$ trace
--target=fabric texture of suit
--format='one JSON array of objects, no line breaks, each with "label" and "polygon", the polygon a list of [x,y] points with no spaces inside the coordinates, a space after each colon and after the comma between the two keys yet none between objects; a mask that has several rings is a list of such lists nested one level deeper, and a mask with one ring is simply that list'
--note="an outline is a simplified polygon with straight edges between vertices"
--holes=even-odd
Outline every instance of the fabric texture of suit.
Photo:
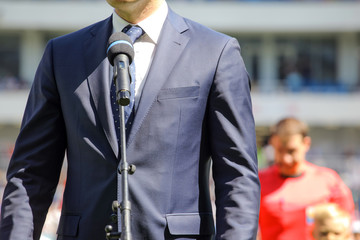
[{"label": "fabric texture of suit", "polygon": [[[127,158],[129,163],[137,166],[135,174],[129,177],[130,200],[132,204],[131,225],[134,240],[189,239],[211,239],[216,231],[216,239],[236,240],[255,239],[257,230],[260,188],[258,179],[254,125],[250,95],[249,79],[241,56],[239,44],[234,38],[218,33],[192,21],[181,17],[169,10],[143,90],[127,141]],[[116,137],[110,102],[109,64],[106,55],[107,41],[112,31],[112,17],[73,33],[51,40],[48,44],[38,68],[25,111],[21,129],[8,170],[8,181],[3,200],[0,239],[25,240],[39,238],[46,214],[56,188],[65,152],[67,161],[67,178],[63,201],[62,214],[58,230],[58,239],[66,240],[75,239],[88,240],[105,239],[104,227],[110,222],[111,204],[117,197],[117,171],[119,150]],[[214,224],[208,187],[211,158],[215,184],[216,202],[216,224]]]}]

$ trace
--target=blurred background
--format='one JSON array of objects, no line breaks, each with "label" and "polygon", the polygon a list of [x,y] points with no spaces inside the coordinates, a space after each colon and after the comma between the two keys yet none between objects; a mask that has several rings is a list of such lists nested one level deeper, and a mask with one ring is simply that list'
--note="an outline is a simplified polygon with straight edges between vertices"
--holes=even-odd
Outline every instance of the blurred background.
[{"label": "blurred background", "polygon": [[[209,27],[237,38],[242,48],[242,54],[252,82],[252,97],[259,153],[259,164],[261,169],[272,161],[271,151],[266,144],[270,126],[283,117],[294,116],[308,123],[312,140],[312,148],[307,158],[310,162],[329,167],[337,171],[352,191],[356,205],[359,206],[360,186],[360,23],[360,0],[240,0],[167,0],[168,4],[177,12]],[[29,90],[38,64],[48,40],[75,30],[106,18],[112,13],[112,8],[103,0],[0,0],[0,180],[3,185],[5,181],[4,174],[18,133]]]}]

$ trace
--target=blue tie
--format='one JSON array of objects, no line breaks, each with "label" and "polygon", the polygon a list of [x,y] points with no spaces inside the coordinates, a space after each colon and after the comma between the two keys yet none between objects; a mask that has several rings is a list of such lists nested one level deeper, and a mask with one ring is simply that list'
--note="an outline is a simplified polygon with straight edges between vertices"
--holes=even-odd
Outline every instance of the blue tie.
[{"label": "blue tie", "polygon": [[[131,125],[131,120],[128,120],[131,118],[133,107],[134,109],[135,91],[135,69],[134,58],[133,61],[130,67],[131,81],[130,86],[130,104],[124,107],[125,122],[127,127]],[[117,102],[116,101],[116,88],[114,83],[112,83],[111,88],[111,99],[113,115],[116,131],[118,142],[119,140],[120,121],[119,116],[119,106]],[[128,35],[133,43],[144,33],[141,27],[137,26],[128,25],[121,31]]]}]

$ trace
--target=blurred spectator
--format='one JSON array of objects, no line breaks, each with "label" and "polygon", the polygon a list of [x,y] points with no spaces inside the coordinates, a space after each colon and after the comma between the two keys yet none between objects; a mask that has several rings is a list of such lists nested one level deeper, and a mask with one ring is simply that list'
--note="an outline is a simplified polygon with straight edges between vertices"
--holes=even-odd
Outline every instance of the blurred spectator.
[{"label": "blurred spectator", "polygon": [[[3,193],[6,183],[6,172],[2,169],[0,167],[0,199],[2,199]],[[1,206],[1,201],[0,203],[0,208]]]},{"label": "blurred spectator", "polygon": [[331,203],[327,203],[325,204],[320,204],[314,207],[312,214],[314,221],[314,228],[312,233],[315,240],[351,240],[352,238],[351,227],[351,223],[352,219],[349,213],[341,209],[337,204]]},{"label": "blurred spectator", "polygon": [[62,206],[63,196],[66,180],[66,166],[63,166],[63,169],[62,169],[60,178],[53,201],[50,207],[43,227],[42,232],[40,239],[41,240],[53,240],[57,239],[57,230],[59,223],[61,214],[61,210]]},{"label": "blurred spectator", "polygon": [[288,89],[289,90],[293,92],[298,92],[302,90],[303,86],[303,80],[301,74],[295,69],[287,75],[285,81],[286,81],[286,85]]},{"label": "blurred spectator", "polygon": [[263,141],[258,152],[259,152],[258,158],[259,166],[260,168],[267,167],[273,165],[274,161],[274,150],[271,144],[270,143],[271,135],[267,136],[266,136]]},{"label": "blurred spectator", "polygon": [[261,198],[259,226],[262,240],[285,240],[296,239],[307,240],[312,239],[311,228],[312,222],[312,218],[307,215],[312,207],[319,203],[330,202],[336,203],[351,214],[353,214],[354,208],[354,204],[351,191],[344,183],[336,172],[328,168],[317,166],[306,161],[306,154],[310,148],[311,142],[306,124],[294,118],[285,118],[277,123],[272,130],[272,134],[271,143],[274,149],[275,157],[275,161],[274,165],[260,171],[259,174],[261,185]]},{"label": "blurred spectator", "polygon": [[288,90],[294,92],[298,92],[302,90],[303,89],[304,81],[302,76],[298,69],[297,64],[293,61],[288,61],[285,67],[286,76],[285,77],[285,85],[287,89]]},{"label": "blurred spectator", "polygon": [[47,215],[46,221],[45,221],[40,240],[55,240],[57,236],[56,232],[58,226],[61,213],[61,207],[58,205],[61,204],[57,201],[54,201],[52,205],[50,206],[49,211]]},{"label": "blurred spectator", "polygon": [[29,84],[23,81],[17,77],[13,75],[10,74],[6,74],[8,75],[0,76],[0,90],[12,90],[28,88],[29,86]]}]

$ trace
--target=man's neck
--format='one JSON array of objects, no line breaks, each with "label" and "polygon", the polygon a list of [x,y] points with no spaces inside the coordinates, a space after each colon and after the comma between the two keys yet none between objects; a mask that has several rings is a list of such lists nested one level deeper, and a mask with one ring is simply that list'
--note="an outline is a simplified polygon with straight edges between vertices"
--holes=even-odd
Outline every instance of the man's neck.
[{"label": "man's neck", "polygon": [[115,10],[118,15],[122,18],[128,22],[133,24],[137,24],[151,15],[160,7],[163,2],[163,0],[150,0],[148,1],[142,1],[128,2],[124,3],[122,7],[120,8],[116,8]]},{"label": "man's neck", "polygon": [[303,172],[299,173],[289,175],[281,174],[279,175],[283,178],[295,178],[299,177],[303,175]]}]

